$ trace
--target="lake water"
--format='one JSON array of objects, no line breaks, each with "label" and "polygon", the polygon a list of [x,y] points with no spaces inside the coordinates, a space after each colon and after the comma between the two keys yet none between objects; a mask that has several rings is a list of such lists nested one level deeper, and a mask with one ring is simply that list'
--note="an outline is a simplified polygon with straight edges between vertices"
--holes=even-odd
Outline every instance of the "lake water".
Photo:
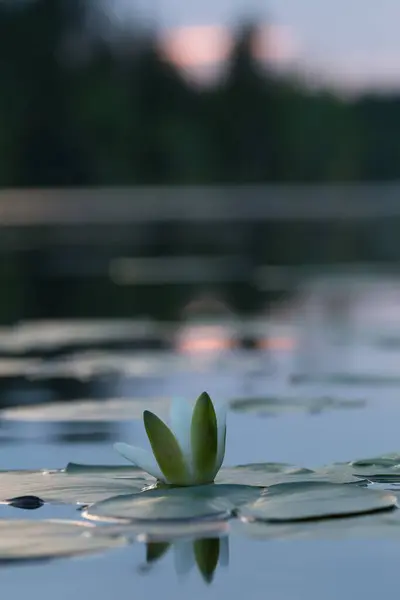
[{"label": "lake water", "polygon": [[[124,350],[125,367],[115,350],[102,350],[102,362],[91,355],[91,374],[84,383],[73,370],[88,360],[87,351],[68,353],[70,378],[78,382],[72,397],[74,405],[64,397],[64,405],[78,407],[79,386],[91,381],[93,396],[141,398],[168,397],[175,394],[195,396],[204,389],[223,399],[275,399],[267,411],[262,402],[253,410],[232,410],[228,416],[226,465],[266,462],[283,462],[311,468],[331,463],[376,456],[400,450],[400,347],[396,347],[396,324],[389,329],[378,323],[372,335],[343,340],[340,345],[332,345],[325,335],[326,324],[313,336],[319,340],[318,346],[290,349],[283,343],[267,351],[224,348],[217,351],[187,353],[135,351]],[[393,539],[325,538],[252,540],[232,532],[229,536],[229,564],[218,565],[212,583],[206,583],[195,566],[185,575],[180,574],[173,548],[151,566],[146,565],[146,546],[139,542],[93,555],[44,562],[0,563],[0,588],[3,595],[17,600],[31,598],[49,599],[134,597],[209,598],[247,598],[300,599],[375,598],[379,595],[397,593],[399,542]],[[49,420],[29,409],[29,399],[59,400],[61,395],[52,377],[43,375],[43,367],[60,368],[60,362],[48,356],[34,376],[16,373],[12,380],[4,368],[3,389],[3,405],[16,405],[20,393],[27,412],[19,415],[6,408],[0,430],[0,469],[60,469],[70,462],[109,465],[121,463],[112,448],[113,441],[120,440],[142,443],[144,437],[140,421],[128,418],[96,419],[73,417],[67,422],[62,418]],[[37,511],[23,511],[5,505],[0,510],[3,519],[82,519],[74,506],[46,504]],[[121,368],[118,376],[104,376],[104,356],[114,356]],[[274,334],[279,339],[296,334],[281,322]],[[392,335],[392,343],[388,345],[377,343],[378,331]],[[348,405],[327,407],[319,400],[328,397]],[[313,409],[308,409],[305,400],[314,399]],[[3,347],[3,357],[16,355]],[[69,381],[64,372],[60,390]],[[289,405],[282,411],[279,402]]]}]

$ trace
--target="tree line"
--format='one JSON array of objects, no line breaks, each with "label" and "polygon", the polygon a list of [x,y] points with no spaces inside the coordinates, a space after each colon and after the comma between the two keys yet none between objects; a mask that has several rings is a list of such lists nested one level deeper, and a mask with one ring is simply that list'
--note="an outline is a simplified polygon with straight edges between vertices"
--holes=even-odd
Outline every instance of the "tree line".
[{"label": "tree line", "polygon": [[251,52],[253,29],[247,26],[238,34],[225,77],[210,87],[202,88],[191,85],[177,69],[160,55],[152,35],[134,28],[118,46],[102,28],[102,22],[89,0],[32,0],[20,3],[4,1],[0,3],[0,186],[60,186],[162,184],[192,184],[359,181],[397,179],[400,175],[400,95],[364,95],[349,100],[326,89],[312,89],[297,75],[278,75],[257,63]]}]

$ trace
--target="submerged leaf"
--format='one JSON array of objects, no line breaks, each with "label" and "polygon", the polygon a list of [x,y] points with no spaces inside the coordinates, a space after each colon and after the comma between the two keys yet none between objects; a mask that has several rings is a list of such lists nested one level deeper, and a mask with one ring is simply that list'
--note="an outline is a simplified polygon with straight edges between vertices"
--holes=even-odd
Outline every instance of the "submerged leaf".
[{"label": "submerged leaf", "polygon": [[189,475],[182,452],[174,435],[161,419],[151,412],[146,410],[143,415],[144,423],[147,434],[155,457],[159,466],[167,481],[170,483],[181,485],[187,485],[189,481]]},{"label": "submerged leaf", "polygon": [[208,482],[212,481],[215,475],[215,467],[217,455],[218,443],[218,433],[216,416],[213,404],[208,394],[204,391],[199,397],[196,402],[193,413],[191,427],[191,440],[193,460],[193,466],[196,479],[200,482]]}]

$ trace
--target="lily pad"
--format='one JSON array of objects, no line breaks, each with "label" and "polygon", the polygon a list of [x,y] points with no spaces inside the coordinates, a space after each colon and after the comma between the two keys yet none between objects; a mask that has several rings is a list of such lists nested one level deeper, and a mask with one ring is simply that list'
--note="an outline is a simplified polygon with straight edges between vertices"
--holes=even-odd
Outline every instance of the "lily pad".
[{"label": "lily pad", "polygon": [[126,476],[139,477],[148,477],[148,475],[139,468],[133,465],[101,465],[77,463],[68,463],[66,467],[61,471],[68,474],[95,475],[107,476],[110,475],[114,477]]},{"label": "lily pad", "polygon": [[86,518],[98,521],[119,522],[141,522],[143,526],[143,533],[146,533],[146,523],[158,525],[162,523],[177,525],[205,521],[222,521],[230,518],[234,510],[239,506],[259,497],[261,493],[257,488],[237,485],[215,485],[214,484],[183,488],[166,488],[150,490],[137,495],[124,495],[96,503],[86,509],[84,514]]},{"label": "lily pad", "polygon": [[356,468],[357,467],[371,467],[396,468],[400,470],[400,455],[397,453],[391,453],[393,454],[388,454],[377,457],[356,460],[351,462],[351,465]]},{"label": "lily pad", "polygon": [[381,470],[381,471],[374,473],[364,473],[366,474],[356,473],[355,476],[357,478],[361,478],[368,481],[372,483],[387,484],[400,484],[400,472],[394,472]]},{"label": "lily pad", "polygon": [[[230,521],[224,520],[217,520],[212,519],[200,519],[196,521],[168,521],[163,520],[145,521],[126,521],[122,519],[105,520],[104,523],[114,523],[114,525],[108,524],[107,531],[117,535],[123,535],[134,541],[150,543],[157,543],[177,541],[181,540],[185,541],[190,540],[224,536],[229,533]],[[93,519],[88,508],[82,514],[90,521],[102,521],[101,517]]]},{"label": "lily pad", "polygon": [[309,469],[286,464],[274,463],[259,463],[255,464],[241,465],[234,467],[230,467],[221,469],[216,478],[215,482],[219,484],[239,484],[263,487],[271,486],[276,484],[293,482],[324,481],[334,483],[356,483],[357,481],[354,476],[355,471],[349,463],[339,463],[322,467],[316,470]]},{"label": "lily pad", "polygon": [[179,361],[176,356],[158,352],[143,353],[120,351],[122,352],[108,351],[81,351],[70,353],[59,358],[46,361],[39,361],[33,365],[28,374],[31,378],[40,380],[47,379],[67,378],[83,381],[96,377],[106,376],[110,377],[119,376],[142,378],[156,378],[161,377],[172,370],[177,370]]},{"label": "lily pad", "polygon": [[274,486],[268,489],[268,494],[252,503],[241,507],[239,511],[240,517],[249,520],[260,520],[275,523],[302,522],[326,519],[343,518],[357,515],[370,514],[388,510],[393,510],[396,506],[397,499],[394,495],[382,492],[369,490],[358,486],[338,485],[324,482],[312,483],[299,482]]},{"label": "lily pad", "polygon": [[400,539],[400,511],[391,511],[339,519],[331,519],[300,522],[280,523],[274,523],[258,520],[236,520],[231,522],[229,532],[233,535],[244,536],[256,539],[266,540],[273,539],[318,539],[329,540],[354,538],[359,539]]},{"label": "lily pad", "polygon": [[169,398],[133,398],[119,398],[103,400],[79,400],[67,402],[60,402],[8,408],[0,410],[0,418],[11,421],[25,421],[70,422],[78,421],[103,422],[117,422],[135,419],[142,419],[144,410],[148,409],[164,416],[168,415],[169,405]]},{"label": "lily pad", "polygon": [[4,502],[12,498],[23,496],[38,496],[46,502],[74,504],[86,504],[98,501],[114,496],[126,493],[134,494],[139,492],[147,485],[155,481],[142,471],[134,472],[132,468],[131,477],[127,477],[96,474],[80,473],[75,474],[62,471],[6,471],[0,472],[0,501]]},{"label": "lily pad", "polygon": [[288,412],[299,411],[310,413],[318,413],[330,410],[363,408],[366,404],[365,400],[343,399],[329,397],[303,398],[297,396],[291,397],[272,396],[270,397],[239,398],[231,401],[230,406],[233,411],[252,413],[264,416],[272,416]]},{"label": "lily pad", "polygon": [[12,561],[45,560],[104,551],[104,550],[125,545],[127,541],[123,536],[109,536],[104,528],[100,531],[90,524],[71,521],[59,521],[55,520],[41,521],[15,520],[0,520],[0,561]]},{"label": "lily pad", "polygon": [[118,342],[143,338],[153,339],[160,331],[160,326],[150,322],[127,320],[113,321],[99,320],[66,320],[60,321],[48,320],[46,321],[26,321],[2,331],[2,336],[0,347],[3,351],[18,353],[28,352],[33,350],[42,352],[76,346],[98,345],[102,343]]},{"label": "lily pad", "polygon": [[292,378],[292,381],[296,383],[316,383],[328,385],[349,386],[369,387],[398,386],[400,383],[400,375],[388,373],[355,373],[338,372],[312,375],[314,374],[305,374],[297,375]]}]

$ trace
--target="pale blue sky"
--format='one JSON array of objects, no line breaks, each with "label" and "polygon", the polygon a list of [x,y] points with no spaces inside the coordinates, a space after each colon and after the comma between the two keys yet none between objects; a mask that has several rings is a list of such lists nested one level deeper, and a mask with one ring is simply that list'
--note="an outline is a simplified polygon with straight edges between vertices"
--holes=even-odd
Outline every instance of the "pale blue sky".
[{"label": "pale blue sky", "polygon": [[270,16],[277,23],[291,27],[301,47],[301,61],[314,65],[321,65],[330,71],[347,72],[349,77],[358,76],[392,82],[400,81],[400,0],[204,0],[111,0],[120,3],[129,13],[139,9],[144,15],[155,14],[160,24],[167,26],[194,24],[228,23],[234,21],[241,15],[253,13],[261,18]]}]

